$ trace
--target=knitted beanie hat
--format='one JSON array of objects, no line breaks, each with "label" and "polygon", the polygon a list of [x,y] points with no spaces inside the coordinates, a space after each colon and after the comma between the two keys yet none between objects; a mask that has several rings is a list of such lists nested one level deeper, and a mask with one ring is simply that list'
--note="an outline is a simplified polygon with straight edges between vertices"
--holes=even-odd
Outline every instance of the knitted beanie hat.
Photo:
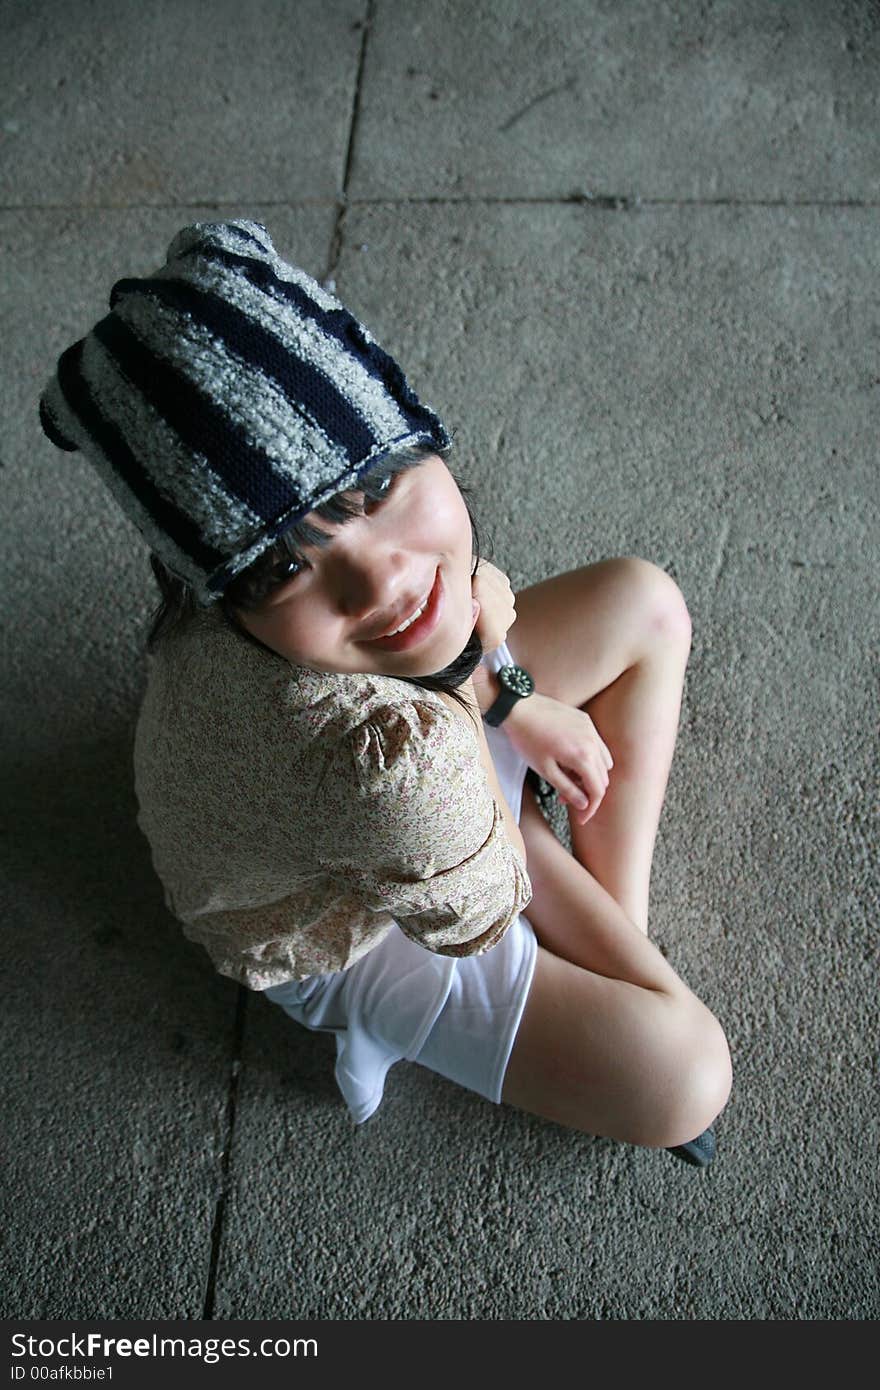
[{"label": "knitted beanie hat", "polygon": [[443,449],[451,440],[439,418],[419,402],[397,364],[346,309],[307,274],[278,257],[265,226],[248,219],[221,223],[198,223],[181,230],[170,243],[165,265],[147,278],[118,280],[110,294],[110,313],[63,353],[40,399],[40,420],[45,433],[60,449],[82,451],[105,481],[120,506],[167,568],[191,584],[201,605],[207,606],[292,523],[337,493],[353,487],[370,467],[394,450],[419,443]]}]

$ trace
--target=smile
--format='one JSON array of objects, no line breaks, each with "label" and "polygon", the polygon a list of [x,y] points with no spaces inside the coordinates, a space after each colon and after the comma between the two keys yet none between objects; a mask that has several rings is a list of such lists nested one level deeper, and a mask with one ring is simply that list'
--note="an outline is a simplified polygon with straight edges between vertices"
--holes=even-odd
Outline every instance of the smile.
[{"label": "smile", "polygon": [[395,633],[373,640],[370,645],[389,651],[398,651],[407,650],[421,643],[434,631],[440,620],[443,604],[443,589],[439,566],[433,586],[422,607]]}]

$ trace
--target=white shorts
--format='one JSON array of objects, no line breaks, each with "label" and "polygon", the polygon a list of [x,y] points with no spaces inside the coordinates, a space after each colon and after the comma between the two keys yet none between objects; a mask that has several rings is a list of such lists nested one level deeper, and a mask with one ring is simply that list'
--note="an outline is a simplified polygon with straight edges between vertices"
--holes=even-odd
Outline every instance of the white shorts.
[{"label": "white shorts", "polygon": [[[522,912],[495,946],[481,954],[457,959],[430,952],[411,940],[395,925],[381,943],[347,970],[272,986],[263,993],[304,1027],[335,1033],[337,1054],[335,1077],[355,1123],[366,1121],[381,1103],[387,1071],[398,1060],[414,1061],[499,1104],[506,1068],[534,974],[537,946],[534,930]],[[527,766],[507,737],[502,727],[484,726],[500,786],[518,823]],[[492,672],[514,660],[505,642],[481,659]]]}]

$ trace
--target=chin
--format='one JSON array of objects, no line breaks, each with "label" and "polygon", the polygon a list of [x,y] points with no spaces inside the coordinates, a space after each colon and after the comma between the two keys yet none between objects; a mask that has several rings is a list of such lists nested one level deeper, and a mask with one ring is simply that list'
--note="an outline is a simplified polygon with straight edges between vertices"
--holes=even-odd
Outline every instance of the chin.
[{"label": "chin", "polygon": [[456,665],[471,648],[473,643],[479,641],[472,623],[465,631],[453,637],[451,641],[440,644],[440,651],[432,653],[431,675],[446,670],[450,667]]},{"label": "chin", "polygon": [[483,648],[475,629],[470,635],[464,647],[459,649],[442,668],[427,673],[432,679],[443,678],[449,679],[455,684],[459,684],[468,679],[482,659],[483,653]]}]

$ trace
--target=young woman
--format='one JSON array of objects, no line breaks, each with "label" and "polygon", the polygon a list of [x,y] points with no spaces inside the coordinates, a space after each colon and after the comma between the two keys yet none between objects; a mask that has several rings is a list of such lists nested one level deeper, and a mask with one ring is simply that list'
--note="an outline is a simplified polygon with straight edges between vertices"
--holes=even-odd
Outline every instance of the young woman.
[{"label": "young woman", "polygon": [[[513,595],[507,577],[484,557],[466,489],[448,465],[452,439],[364,327],[301,270],[280,259],[263,225],[243,220],[183,228],[153,276],[116,282],[109,315],[64,354],[40,401],[42,426],[57,445],[86,453],[148,543],[164,600],[151,633],[148,678],[134,745],[139,818],[170,908],[220,971],[268,997],[304,1026],[335,1034],[337,1082],[357,1123],[379,1107],[389,1066],[406,1057],[480,1093],[586,1132],[670,1150],[703,1167],[715,1153],[710,1127],[730,1092],[730,1059],[721,1027],[646,938],[652,853],[676,736],[691,627],[682,594],[659,568],[636,558],[612,559],[559,575]],[[568,804],[574,855],[557,841],[532,793],[537,775]]]}]

